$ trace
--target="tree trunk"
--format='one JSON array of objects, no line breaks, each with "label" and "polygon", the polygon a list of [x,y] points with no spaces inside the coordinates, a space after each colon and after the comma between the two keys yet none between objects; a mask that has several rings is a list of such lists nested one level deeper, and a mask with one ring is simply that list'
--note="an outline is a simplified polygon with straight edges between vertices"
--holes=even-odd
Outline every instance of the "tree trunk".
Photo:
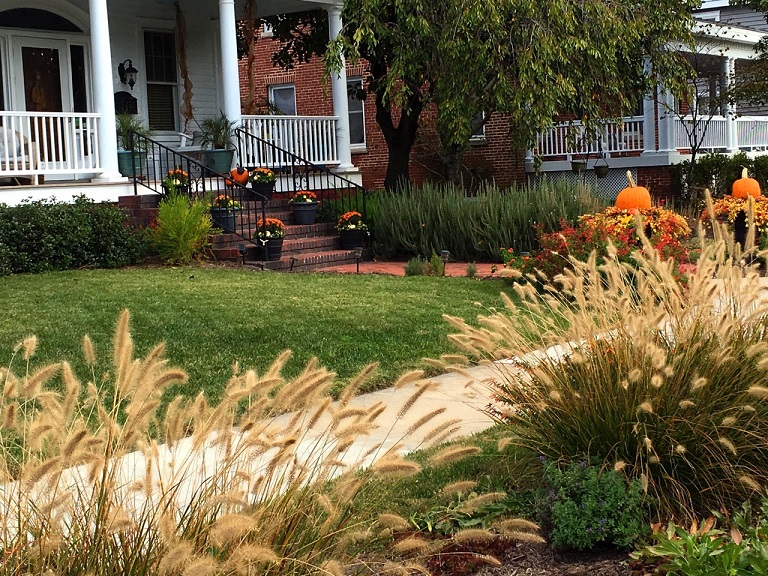
[{"label": "tree trunk", "polygon": [[409,168],[410,153],[416,138],[419,117],[423,107],[419,94],[415,92],[409,97],[406,107],[402,109],[397,127],[394,126],[391,108],[384,102],[384,94],[376,91],[376,119],[386,142],[388,150],[388,161],[384,184],[385,188],[389,191],[395,190],[410,181]]},{"label": "tree trunk", "polygon": [[461,169],[465,151],[464,147],[456,144],[446,146],[444,164],[444,174],[448,182],[458,185],[461,181]]}]

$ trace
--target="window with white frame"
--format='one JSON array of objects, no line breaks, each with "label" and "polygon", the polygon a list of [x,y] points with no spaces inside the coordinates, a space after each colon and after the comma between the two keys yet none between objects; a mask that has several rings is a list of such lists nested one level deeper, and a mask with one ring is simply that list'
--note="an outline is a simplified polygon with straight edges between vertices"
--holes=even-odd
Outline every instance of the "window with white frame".
[{"label": "window with white frame", "polygon": [[348,110],[350,133],[350,143],[354,146],[364,146],[366,142],[365,137],[365,129],[364,100],[365,94],[363,86],[363,81],[361,77],[347,78]]},{"label": "window with white frame", "polygon": [[470,126],[472,130],[470,141],[484,141],[486,137],[485,128],[485,123],[486,115],[484,111],[480,111],[473,116],[470,121]]},{"label": "window with white frame", "polygon": [[144,31],[144,43],[146,75],[147,101],[149,128],[154,131],[175,131],[177,127],[177,92],[178,88],[175,38],[173,32]]},{"label": "window with white frame", "polygon": [[294,116],[297,114],[296,105],[296,93],[294,84],[284,84],[282,85],[274,85],[269,87],[269,98],[271,105],[285,115]]}]

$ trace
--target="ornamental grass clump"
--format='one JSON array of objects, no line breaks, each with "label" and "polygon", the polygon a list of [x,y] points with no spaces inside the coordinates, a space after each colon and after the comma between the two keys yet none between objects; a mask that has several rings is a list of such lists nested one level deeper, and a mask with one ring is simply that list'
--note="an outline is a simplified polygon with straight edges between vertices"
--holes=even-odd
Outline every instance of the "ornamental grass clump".
[{"label": "ornamental grass clump", "polygon": [[[83,354],[92,371],[83,381],[66,361],[36,368],[33,363],[37,340],[32,336],[20,343],[8,368],[0,369],[0,444],[4,457],[0,464],[0,539],[3,573],[38,575],[59,574],[194,576],[218,574],[344,574],[361,572],[406,574],[418,568],[420,558],[442,546],[391,529],[391,514],[380,519],[359,503],[374,478],[403,477],[419,471],[420,466],[397,455],[399,438],[373,439],[366,436],[377,427],[384,405],[354,406],[353,396],[374,370],[372,365],[351,381],[336,404],[327,396],[336,376],[312,360],[298,377],[288,382],[280,372],[290,353],[284,353],[263,375],[234,368],[220,405],[210,406],[202,393],[191,400],[176,396],[162,416],[157,413],[162,395],[187,378],[183,371],[167,364],[160,344],[141,358],[135,358],[127,311],[121,315],[114,337],[113,368],[103,376],[95,374],[96,352],[88,336],[83,340]],[[432,431],[443,425],[438,412],[411,427],[409,434],[423,434],[425,447]],[[407,412],[429,383],[418,383],[420,373],[411,373],[400,379],[417,387],[402,410]],[[418,548],[404,542],[418,540]]]},{"label": "ornamental grass clump", "polygon": [[[768,486],[768,302],[758,269],[744,263],[748,260],[718,222],[713,222],[716,240],[704,244],[695,272],[681,279],[672,260],[663,260],[640,231],[644,249],[633,254],[633,264],[620,261],[614,248],[599,262],[594,253],[583,263],[572,258],[570,268],[538,291],[532,283],[514,285],[522,304],[505,297],[507,311],[480,318],[480,329],[455,318],[447,318],[460,332],[451,339],[473,357],[489,360],[502,358],[489,412],[511,430],[513,442],[550,461],[596,460],[639,481],[659,519],[691,519],[712,509],[731,508]],[[754,228],[746,245],[754,245]]]}]

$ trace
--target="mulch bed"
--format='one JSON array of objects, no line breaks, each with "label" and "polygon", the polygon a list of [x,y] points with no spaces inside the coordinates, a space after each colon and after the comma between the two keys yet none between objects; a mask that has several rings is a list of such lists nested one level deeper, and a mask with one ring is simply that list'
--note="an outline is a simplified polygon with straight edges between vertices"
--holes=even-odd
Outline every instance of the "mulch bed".
[{"label": "mulch bed", "polygon": [[429,563],[428,567],[434,576],[572,576],[641,576],[655,574],[654,566],[649,566],[631,559],[626,551],[611,549],[594,550],[589,552],[559,552],[546,545],[522,543],[504,544],[500,547],[491,546],[481,551],[492,556],[502,562],[502,566],[490,566],[465,553],[455,550],[447,549],[435,559]]}]

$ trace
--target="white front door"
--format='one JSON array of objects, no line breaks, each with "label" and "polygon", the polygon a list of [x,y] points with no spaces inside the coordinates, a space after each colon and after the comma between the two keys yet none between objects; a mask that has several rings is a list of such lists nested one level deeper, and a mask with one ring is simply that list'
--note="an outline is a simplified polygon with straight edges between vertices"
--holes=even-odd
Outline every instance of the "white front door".
[{"label": "white front door", "polygon": [[31,112],[72,112],[72,102],[69,57],[66,41],[52,39],[18,36],[13,36],[12,43],[14,52],[15,88],[14,93],[15,109]]}]

